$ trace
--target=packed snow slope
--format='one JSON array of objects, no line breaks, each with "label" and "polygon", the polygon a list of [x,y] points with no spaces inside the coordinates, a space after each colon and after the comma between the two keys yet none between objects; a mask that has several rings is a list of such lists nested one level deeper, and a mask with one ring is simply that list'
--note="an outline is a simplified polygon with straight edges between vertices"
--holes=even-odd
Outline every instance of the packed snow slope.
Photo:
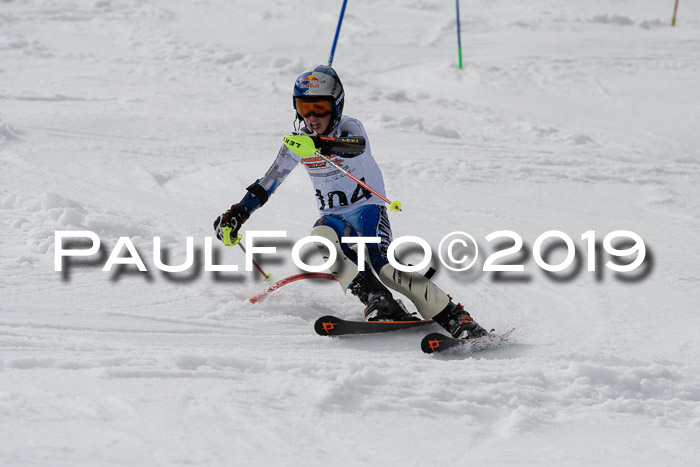
[{"label": "packed snow slope", "polygon": [[[326,313],[359,320],[363,307],[332,282],[306,281],[285,286],[259,305],[246,300],[267,287],[253,272],[205,273],[204,243],[215,217],[243,196],[247,186],[266,171],[292,124],[291,90],[297,74],[327,62],[341,1],[76,1],[8,0],[0,3],[0,455],[1,465],[436,465],[691,465],[700,457],[700,253],[697,246],[700,228],[700,5],[681,1],[676,28],[670,28],[673,1],[638,0],[567,2],[540,0],[461,2],[464,70],[458,70],[453,1],[350,0],[334,62],[347,90],[345,113],[363,120],[391,198],[401,200],[404,211],[390,216],[395,236],[418,235],[435,249],[446,234],[461,230],[475,237],[482,250],[476,266],[460,274],[440,266],[434,280],[488,328],[516,328],[511,347],[475,354],[423,355],[418,346],[424,330],[372,337],[324,338],[313,334],[313,320]],[[244,230],[286,230],[288,239],[275,242],[279,253],[259,259],[276,280],[299,272],[291,260],[292,244],[309,233],[318,215],[308,176],[299,167]],[[617,274],[605,266],[604,236],[619,229],[637,233],[648,249],[640,270]],[[534,262],[536,238],[551,229],[567,233],[576,245],[575,262],[563,272],[547,274]],[[100,255],[69,260],[64,273],[54,271],[55,231],[94,231],[101,240]],[[481,271],[487,256],[510,245],[504,238],[490,243],[484,237],[500,229],[516,232],[525,242],[522,251],[502,260],[525,265],[525,272],[497,274]],[[186,272],[164,274],[154,266],[153,237],[160,237],[170,265],[184,262],[187,236],[195,238],[196,264]],[[149,272],[132,265],[101,271],[120,236],[132,239]],[[242,250],[215,245],[217,262],[245,267]],[[589,271],[588,231],[595,231],[597,271]],[[566,257],[560,240],[547,261],[555,265]],[[406,262],[420,260],[417,250],[401,251]]]}]

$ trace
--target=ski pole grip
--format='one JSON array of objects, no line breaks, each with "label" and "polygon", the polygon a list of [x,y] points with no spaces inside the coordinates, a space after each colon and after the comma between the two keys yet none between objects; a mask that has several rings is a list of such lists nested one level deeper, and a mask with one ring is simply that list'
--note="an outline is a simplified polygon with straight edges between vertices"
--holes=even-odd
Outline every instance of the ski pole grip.
[{"label": "ski pole grip", "polygon": [[283,141],[284,145],[300,157],[303,158],[311,157],[316,155],[318,151],[313,140],[310,136],[302,134],[288,134],[284,136]]}]

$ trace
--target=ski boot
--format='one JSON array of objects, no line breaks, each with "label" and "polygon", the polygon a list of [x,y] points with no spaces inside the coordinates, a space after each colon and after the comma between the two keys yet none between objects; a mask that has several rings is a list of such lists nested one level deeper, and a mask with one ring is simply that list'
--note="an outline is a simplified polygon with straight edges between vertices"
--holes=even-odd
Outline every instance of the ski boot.
[{"label": "ski boot", "polygon": [[452,301],[450,296],[450,301],[447,307],[432,319],[449,332],[454,338],[465,339],[469,339],[487,336],[491,334],[472,319],[470,315],[463,307],[460,303],[456,304]]},{"label": "ski boot", "polygon": [[358,275],[350,286],[350,290],[352,294],[358,297],[365,306],[364,313],[367,321],[414,321],[420,319],[409,313],[401,303],[393,298],[391,293],[374,275],[371,271],[367,271]]}]

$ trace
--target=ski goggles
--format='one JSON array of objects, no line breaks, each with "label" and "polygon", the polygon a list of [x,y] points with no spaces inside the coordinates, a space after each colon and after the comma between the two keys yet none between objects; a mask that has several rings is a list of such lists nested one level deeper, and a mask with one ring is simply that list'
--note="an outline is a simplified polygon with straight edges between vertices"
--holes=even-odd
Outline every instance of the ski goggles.
[{"label": "ski goggles", "polygon": [[331,102],[326,100],[309,102],[310,101],[304,101],[297,99],[295,102],[295,107],[297,111],[302,117],[306,118],[312,115],[321,118],[329,115],[332,111],[332,106]]}]

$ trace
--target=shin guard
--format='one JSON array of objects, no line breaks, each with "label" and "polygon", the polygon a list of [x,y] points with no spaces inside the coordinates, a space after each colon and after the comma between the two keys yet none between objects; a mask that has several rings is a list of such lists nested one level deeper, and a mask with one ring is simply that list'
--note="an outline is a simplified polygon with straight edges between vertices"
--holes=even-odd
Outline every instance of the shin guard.
[{"label": "shin guard", "polygon": [[447,307],[450,302],[449,296],[429,279],[417,272],[403,272],[396,269],[391,264],[387,264],[380,269],[379,277],[386,286],[404,295],[410,299],[424,319],[431,319]]},{"label": "shin guard", "polygon": [[[337,234],[333,228],[323,225],[312,228],[311,235],[324,237],[332,242],[337,252],[336,260],[329,269],[330,273],[333,275],[340,285],[344,293],[347,293],[348,286],[357,275],[359,271],[357,266],[354,261],[347,257],[343,251]],[[330,258],[330,253],[326,245],[322,243],[316,243],[324,260],[326,261]]]}]

